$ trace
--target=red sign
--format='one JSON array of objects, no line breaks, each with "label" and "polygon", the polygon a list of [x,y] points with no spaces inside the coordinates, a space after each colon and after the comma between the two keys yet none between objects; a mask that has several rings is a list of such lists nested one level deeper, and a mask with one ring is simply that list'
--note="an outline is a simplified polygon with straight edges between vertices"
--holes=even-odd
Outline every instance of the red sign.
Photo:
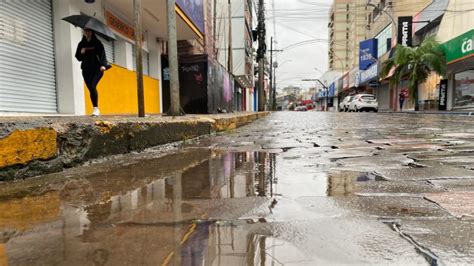
[{"label": "red sign", "polygon": [[345,90],[349,88],[349,73],[346,73],[343,77],[343,90]]},{"label": "red sign", "polygon": [[114,30],[132,40],[136,39],[135,38],[135,32],[134,28],[129,25],[118,18],[108,11],[106,11],[105,14],[107,25],[113,29]]}]

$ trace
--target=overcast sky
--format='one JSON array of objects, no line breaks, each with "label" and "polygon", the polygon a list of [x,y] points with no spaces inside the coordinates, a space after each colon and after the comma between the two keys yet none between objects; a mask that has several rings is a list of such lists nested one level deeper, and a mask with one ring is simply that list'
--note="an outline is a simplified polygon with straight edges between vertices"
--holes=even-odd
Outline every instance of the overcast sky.
[{"label": "overcast sky", "polygon": [[[277,87],[280,89],[290,85],[297,85],[305,88],[314,86],[314,82],[303,82],[302,79],[315,78],[319,78],[327,69],[328,33],[328,14],[332,0],[266,0],[267,32],[267,36],[276,36],[276,49],[284,49],[284,51],[277,54],[277,59],[279,63],[279,68],[277,69],[276,80]],[[267,49],[270,50],[270,44]],[[275,25],[276,35],[274,30]]]}]

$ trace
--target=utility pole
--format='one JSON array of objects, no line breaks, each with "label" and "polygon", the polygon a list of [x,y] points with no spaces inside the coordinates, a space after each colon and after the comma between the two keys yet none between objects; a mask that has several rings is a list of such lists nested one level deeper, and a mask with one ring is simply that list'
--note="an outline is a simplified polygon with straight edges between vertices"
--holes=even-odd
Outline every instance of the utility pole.
[{"label": "utility pole", "polygon": [[273,87],[273,36],[271,37],[270,52],[270,77],[269,75],[270,81],[270,107],[269,109],[273,111],[273,99],[274,101],[273,92],[274,94]]},{"label": "utility pole", "polygon": [[173,116],[177,116],[181,115],[180,98],[179,70],[178,59],[177,37],[176,30],[176,21],[175,0],[167,0],[167,13],[168,35],[168,57],[170,73],[170,108],[169,115]]},{"label": "utility pole", "polygon": [[270,59],[270,110],[275,111],[276,111],[276,90],[275,77],[275,69],[277,66],[275,65],[274,67],[273,56],[273,52],[280,52],[284,50],[274,50],[273,47],[273,37],[271,37]]},{"label": "utility pole", "polygon": [[138,106],[138,117],[145,117],[144,96],[143,78],[142,49],[142,35],[141,10],[141,0],[134,0],[133,3],[134,7],[135,23],[135,41],[136,63],[137,84]]},{"label": "utility pole", "polygon": [[264,8],[264,0],[259,0],[258,23],[258,30],[257,28],[259,43],[259,47],[257,51],[257,58],[259,67],[258,76],[259,74],[258,87],[258,111],[265,111],[266,97],[264,87],[265,63],[266,45],[265,41],[266,37],[265,21]]},{"label": "utility pole", "polygon": [[228,68],[229,74],[232,74],[233,70],[233,53],[232,48],[233,50],[232,41],[232,17],[231,0],[228,0],[228,12],[229,20],[228,18],[229,24],[229,32],[228,55]]}]

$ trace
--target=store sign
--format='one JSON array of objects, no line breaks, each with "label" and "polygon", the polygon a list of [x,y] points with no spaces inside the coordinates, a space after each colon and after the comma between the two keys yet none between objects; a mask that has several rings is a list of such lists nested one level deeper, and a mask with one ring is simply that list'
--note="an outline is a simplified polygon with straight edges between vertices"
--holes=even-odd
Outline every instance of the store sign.
[{"label": "store sign", "polygon": [[349,73],[346,73],[343,77],[343,90],[345,90],[349,88]]},{"label": "store sign", "polygon": [[378,50],[378,40],[376,39],[369,39],[364,41],[360,42],[359,47],[359,69],[362,70],[366,70],[372,65],[377,62]]},{"label": "store sign", "polygon": [[440,81],[439,94],[439,110],[447,110],[447,96],[448,80],[446,79],[444,79]]},{"label": "store sign", "polygon": [[375,64],[370,67],[370,68],[365,71],[361,72],[360,77],[360,83],[362,84],[378,76],[378,64]]},{"label": "store sign", "polygon": [[466,57],[474,55],[474,29],[467,32],[443,44],[442,46],[445,52],[447,62],[452,63],[455,61],[462,59]]},{"label": "store sign", "polygon": [[361,71],[357,71],[355,75],[355,79],[354,84],[355,87],[359,87],[361,78]]},{"label": "store sign", "polygon": [[404,16],[402,17],[398,17],[398,41],[397,43],[402,45],[403,46],[411,47],[412,45],[413,26],[413,17],[409,16]]},{"label": "store sign", "polygon": [[334,97],[335,95],[336,88],[336,84],[334,82],[330,84],[329,89],[329,97]]},{"label": "store sign", "polygon": [[105,11],[105,15],[107,23],[108,26],[117,32],[132,40],[135,40],[135,32],[134,28],[115,16],[111,12],[107,11]]}]

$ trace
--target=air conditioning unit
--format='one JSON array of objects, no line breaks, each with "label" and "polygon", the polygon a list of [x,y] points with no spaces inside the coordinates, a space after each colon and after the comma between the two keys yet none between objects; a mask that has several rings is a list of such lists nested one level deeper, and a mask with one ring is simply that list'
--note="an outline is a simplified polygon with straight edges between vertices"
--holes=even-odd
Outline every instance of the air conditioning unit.
[{"label": "air conditioning unit", "polygon": [[387,1],[387,5],[386,3],[387,8],[392,8],[393,4],[393,1],[389,1],[391,0]]}]

